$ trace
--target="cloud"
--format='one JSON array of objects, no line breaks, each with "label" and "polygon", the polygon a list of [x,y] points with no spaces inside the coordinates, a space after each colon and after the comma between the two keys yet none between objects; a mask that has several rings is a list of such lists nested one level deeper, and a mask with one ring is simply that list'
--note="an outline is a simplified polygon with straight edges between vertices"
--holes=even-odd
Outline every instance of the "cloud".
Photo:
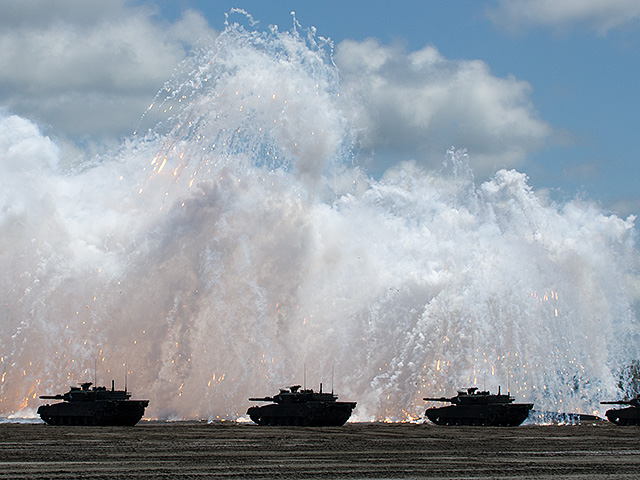
[{"label": "cloud", "polygon": [[510,30],[517,31],[524,27],[543,26],[556,27],[560,28],[574,25],[582,25],[591,30],[595,30],[600,35],[604,35],[610,30],[632,24],[637,24],[640,19],[640,3],[636,0],[612,0],[604,2],[600,0],[499,0],[497,7],[489,11],[489,18],[497,25]]},{"label": "cloud", "polygon": [[0,104],[14,113],[34,119],[43,125],[50,126],[59,134],[79,138],[95,136],[116,137],[131,132],[150,101],[191,47],[201,38],[215,33],[199,13],[187,11],[173,23],[159,20],[151,8],[143,6],[128,6],[124,0],[105,2],[98,1],[30,0],[24,2],[3,2],[3,14],[0,20]]},{"label": "cloud", "polygon": [[500,167],[513,167],[521,164],[528,153],[539,147],[551,135],[551,127],[539,118],[530,100],[531,85],[513,77],[499,78],[492,75],[487,64],[479,60],[449,60],[443,57],[435,47],[430,46],[418,51],[408,53],[396,46],[383,46],[376,40],[370,39],[362,42],[344,41],[337,46],[336,61],[342,75],[342,89],[353,105],[350,113],[352,120],[360,129],[360,141],[363,148],[374,150],[379,156],[391,152],[401,153],[429,166],[440,166],[445,150],[452,145],[468,148],[477,173],[488,174]]},{"label": "cloud", "polygon": [[15,115],[7,115],[0,110],[0,175],[4,181],[0,194],[0,265],[6,267],[8,263],[13,262],[12,255],[7,252],[19,245],[26,249],[36,232],[47,227],[51,209],[50,186],[48,178],[56,171],[59,157],[59,148],[47,137],[42,135],[36,126],[29,121]]},{"label": "cloud", "polygon": [[[175,22],[162,21],[150,5],[132,6],[123,0],[102,2],[28,0],[19,8],[10,3],[0,20],[0,105],[11,112],[36,122],[45,134],[81,141],[86,155],[90,155],[89,146],[112,144],[135,129],[142,114],[150,105],[154,95],[171,77],[175,69],[200,39],[217,35],[198,12],[188,10]],[[551,134],[551,127],[539,118],[530,100],[531,85],[513,77],[500,78],[492,75],[487,64],[478,60],[447,60],[433,46],[409,53],[397,46],[383,46],[376,39],[360,42],[344,41],[338,45],[335,59],[340,71],[343,106],[360,133],[360,144],[365,150],[375,152],[379,168],[386,168],[386,162],[413,159],[424,165],[440,167],[444,153],[452,146],[468,148],[477,174],[490,174],[500,168],[520,166],[527,154],[541,146]],[[59,141],[63,149],[61,162],[68,165],[79,152]]]},{"label": "cloud", "polygon": [[0,110],[0,151],[2,155],[0,159],[0,172],[4,176],[15,173],[27,176],[35,171],[54,170],[58,159],[58,150],[54,143],[47,137],[42,136],[35,125],[27,120],[14,115],[6,116]]}]

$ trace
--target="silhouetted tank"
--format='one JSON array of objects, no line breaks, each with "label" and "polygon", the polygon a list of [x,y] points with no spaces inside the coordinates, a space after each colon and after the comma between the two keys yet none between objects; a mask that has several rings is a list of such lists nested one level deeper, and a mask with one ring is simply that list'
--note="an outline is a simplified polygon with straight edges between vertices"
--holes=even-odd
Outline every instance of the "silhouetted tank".
[{"label": "silhouetted tank", "polygon": [[252,421],[260,425],[287,425],[310,426],[339,426],[344,424],[350,417],[353,410],[356,406],[356,402],[338,402],[336,394],[322,392],[322,384],[320,384],[320,392],[315,392],[311,389],[300,389],[299,385],[280,390],[279,394],[272,397],[254,398],[249,398],[250,401],[273,402],[267,405],[250,407],[247,412]]},{"label": "silhouetted tank", "polygon": [[81,383],[80,387],[71,387],[68,392],[51,396],[45,395],[40,396],[41,399],[54,399],[63,401],[58,403],[41,405],[37,412],[45,423],[52,425],[79,425],[112,426],[116,425],[133,426],[141,419],[148,404],[149,400],[130,400],[131,394],[126,390],[115,390],[113,380],[111,390],[107,390],[104,386],[91,388],[92,382]]},{"label": "silhouetted tank", "polygon": [[628,400],[610,401],[604,401],[599,403],[604,404],[627,405],[629,406],[627,408],[613,409],[608,410],[605,414],[608,420],[620,426],[635,425],[640,425],[640,395],[635,396],[637,397]]},{"label": "silhouetted tank", "polygon": [[449,406],[430,408],[426,410],[425,415],[429,420],[438,425],[470,425],[493,426],[519,426],[528,416],[534,404],[523,404],[513,403],[515,399],[508,394],[502,395],[499,388],[498,394],[492,394],[487,391],[478,391],[478,387],[468,388],[465,393],[459,391],[457,396],[449,398],[444,397],[436,398],[423,398],[427,401],[450,402]]}]

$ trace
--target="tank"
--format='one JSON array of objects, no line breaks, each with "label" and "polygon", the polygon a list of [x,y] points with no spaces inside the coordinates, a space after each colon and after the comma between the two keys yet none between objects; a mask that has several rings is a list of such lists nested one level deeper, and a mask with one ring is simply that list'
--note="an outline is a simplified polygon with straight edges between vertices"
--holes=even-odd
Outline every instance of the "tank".
[{"label": "tank", "polygon": [[37,412],[45,423],[52,425],[81,425],[104,426],[133,426],[141,419],[148,404],[149,400],[130,400],[131,394],[126,390],[116,390],[112,379],[111,391],[103,386],[92,386],[91,382],[82,383],[79,387],[70,387],[69,391],[63,394],[50,395],[41,395],[40,399],[62,400],[62,402],[41,405]]},{"label": "tank", "polygon": [[303,389],[298,385],[287,388],[281,389],[279,393],[273,397],[249,398],[250,401],[273,402],[267,405],[250,407],[247,412],[252,421],[259,425],[286,425],[309,426],[341,426],[349,419],[353,410],[356,406],[356,402],[338,402],[335,393],[322,393],[322,384],[320,384],[320,392],[315,392],[311,389]]},{"label": "tank", "polygon": [[605,414],[608,420],[620,426],[635,425],[640,425],[640,394],[635,397],[628,400],[608,401],[599,402],[602,404],[625,405],[629,406],[626,408],[613,409],[607,410]]},{"label": "tank", "polygon": [[528,416],[533,404],[514,403],[515,399],[510,394],[502,395],[499,388],[497,395],[486,391],[479,391],[476,386],[459,392],[457,396],[449,398],[444,397],[436,398],[423,398],[426,401],[448,402],[452,405],[440,407],[434,407],[426,410],[425,415],[429,420],[438,425],[468,425],[491,426],[519,426]]}]

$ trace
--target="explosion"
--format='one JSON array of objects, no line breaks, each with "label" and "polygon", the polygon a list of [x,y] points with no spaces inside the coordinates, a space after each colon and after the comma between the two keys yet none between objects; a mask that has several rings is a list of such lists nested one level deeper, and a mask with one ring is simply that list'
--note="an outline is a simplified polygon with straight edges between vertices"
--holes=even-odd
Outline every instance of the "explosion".
[{"label": "explosion", "polygon": [[60,166],[60,149],[25,118],[0,116],[1,169],[6,186],[0,196],[0,294],[3,304],[0,344],[0,414],[4,416],[39,405],[38,395],[64,392],[66,387],[97,376],[100,384],[128,379],[135,398],[149,398],[148,416],[162,419],[243,417],[251,396],[272,394],[281,386],[299,383],[305,369],[311,384],[327,382],[335,368],[335,390],[342,400],[357,401],[357,420],[407,420],[420,417],[424,409],[423,396],[448,395],[465,386],[508,387],[516,399],[535,403],[536,410],[598,412],[599,401],[630,393],[633,379],[620,380],[620,372],[639,359],[637,251],[633,218],[622,219],[581,200],[557,205],[535,194],[523,172],[501,170],[478,186],[472,174],[473,155],[453,148],[445,154],[440,171],[429,171],[404,158],[377,178],[359,166],[356,128],[343,113],[351,99],[341,94],[338,69],[331,60],[332,44],[310,32],[253,31],[231,22],[222,34],[192,54],[152,102],[137,130],[119,149],[72,170]]}]

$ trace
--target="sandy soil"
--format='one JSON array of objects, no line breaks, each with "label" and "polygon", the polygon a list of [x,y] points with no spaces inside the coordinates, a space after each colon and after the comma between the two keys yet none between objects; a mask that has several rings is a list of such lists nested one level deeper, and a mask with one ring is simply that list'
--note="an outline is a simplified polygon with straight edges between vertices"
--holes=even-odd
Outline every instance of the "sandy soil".
[{"label": "sandy soil", "polygon": [[0,424],[0,479],[73,478],[93,479],[138,478],[265,478],[343,478],[366,479],[432,478],[445,479],[510,478],[630,479],[640,477],[640,427],[619,427],[605,422],[587,426],[526,426],[514,428],[459,427],[405,424],[352,424],[333,428],[261,427],[250,424],[216,424],[194,423],[156,424],[143,422],[134,427],[53,427],[41,424]]}]

